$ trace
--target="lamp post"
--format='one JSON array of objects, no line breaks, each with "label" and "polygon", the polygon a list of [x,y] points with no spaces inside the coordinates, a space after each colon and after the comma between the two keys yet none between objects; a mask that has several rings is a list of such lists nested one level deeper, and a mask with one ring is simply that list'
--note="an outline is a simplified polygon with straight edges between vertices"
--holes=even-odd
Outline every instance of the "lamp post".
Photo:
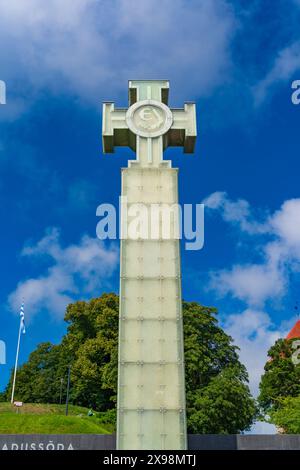
[{"label": "lamp post", "polygon": [[59,402],[61,406],[62,400],[62,392],[63,382],[63,378],[61,378],[60,381],[61,385],[60,386],[60,398]]},{"label": "lamp post", "polygon": [[68,368],[68,372],[67,387],[66,405],[66,411],[65,413],[67,417],[68,414],[69,398],[70,381],[70,377],[71,367],[69,364]]}]

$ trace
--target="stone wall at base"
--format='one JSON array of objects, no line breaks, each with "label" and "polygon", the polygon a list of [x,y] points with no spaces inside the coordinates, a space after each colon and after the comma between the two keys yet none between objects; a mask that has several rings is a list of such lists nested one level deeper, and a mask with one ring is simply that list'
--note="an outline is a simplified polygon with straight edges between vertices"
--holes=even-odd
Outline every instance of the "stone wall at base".
[{"label": "stone wall at base", "polygon": [[188,435],[188,441],[189,449],[192,450],[300,450],[300,435],[283,435],[278,434],[274,435]]},{"label": "stone wall at base", "polygon": [[6,435],[0,434],[0,450],[79,450],[111,450],[115,449],[116,440],[116,436],[112,434],[67,434],[53,435],[41,434],[21,435],[23,434]]},{"label": "stone wall at base", "polygon": [[[94,434],[85,434],[45,435],[38,434],[26,435],[2,435],[0,437],[0,450],[105,450],[114,450],[116,446],[116,435]],[[278,435],[189,435],[188,440],[189,450],[300,450],[300,435]]]}]

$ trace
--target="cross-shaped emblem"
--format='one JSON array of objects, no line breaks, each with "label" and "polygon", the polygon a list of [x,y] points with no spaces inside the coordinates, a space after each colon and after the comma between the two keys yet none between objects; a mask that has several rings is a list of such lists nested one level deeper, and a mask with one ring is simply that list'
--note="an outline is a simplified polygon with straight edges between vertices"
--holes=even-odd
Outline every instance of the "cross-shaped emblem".
[{"label": "cross-shaped emblem", "polygon": [[103,153],[114,153],[114,146],[127,146],[136,152],[136,160],[130,161],[128,166],[150,167],[171,166],[171,161],[163,161],[163,151],[170,146],[182,146],[185,153],[193,153],[196,139],[196,115],[194,103],[185,103],[184,109],[169,109],[168,102],[169,81],[147,80],[143,81],[129,81],[129,108],[115,108],[112,102],[103,103]]}]

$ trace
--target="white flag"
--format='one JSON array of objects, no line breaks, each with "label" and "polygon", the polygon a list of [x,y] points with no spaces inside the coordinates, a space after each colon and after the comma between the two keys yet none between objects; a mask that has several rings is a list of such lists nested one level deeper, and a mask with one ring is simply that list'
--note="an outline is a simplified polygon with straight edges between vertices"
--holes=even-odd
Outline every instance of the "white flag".
[{"label": "white flag", "polygon": [[25,334],[26,330],[25,328],[24,313],[24,301],[21,306],[20,313],[20,327],[23,334]]}]

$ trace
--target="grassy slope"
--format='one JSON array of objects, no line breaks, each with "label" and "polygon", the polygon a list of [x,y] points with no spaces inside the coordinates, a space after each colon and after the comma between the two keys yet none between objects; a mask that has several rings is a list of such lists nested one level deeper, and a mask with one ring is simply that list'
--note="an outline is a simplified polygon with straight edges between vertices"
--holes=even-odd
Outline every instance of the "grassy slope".
[{"label": "grassy slope", "polygon": [[102,424],[100,420],[97,416],[87,417],[88,409],[70,405],[69,410],[69,416],[65,416],[65,405],[25,404],[18,413],[9,403],[0,403],[0,434],[31,434],[35,433],[46,434],[60,434],[69,433],[71,434],[84,433],[107,434],[113,431],[111,426]]}]

